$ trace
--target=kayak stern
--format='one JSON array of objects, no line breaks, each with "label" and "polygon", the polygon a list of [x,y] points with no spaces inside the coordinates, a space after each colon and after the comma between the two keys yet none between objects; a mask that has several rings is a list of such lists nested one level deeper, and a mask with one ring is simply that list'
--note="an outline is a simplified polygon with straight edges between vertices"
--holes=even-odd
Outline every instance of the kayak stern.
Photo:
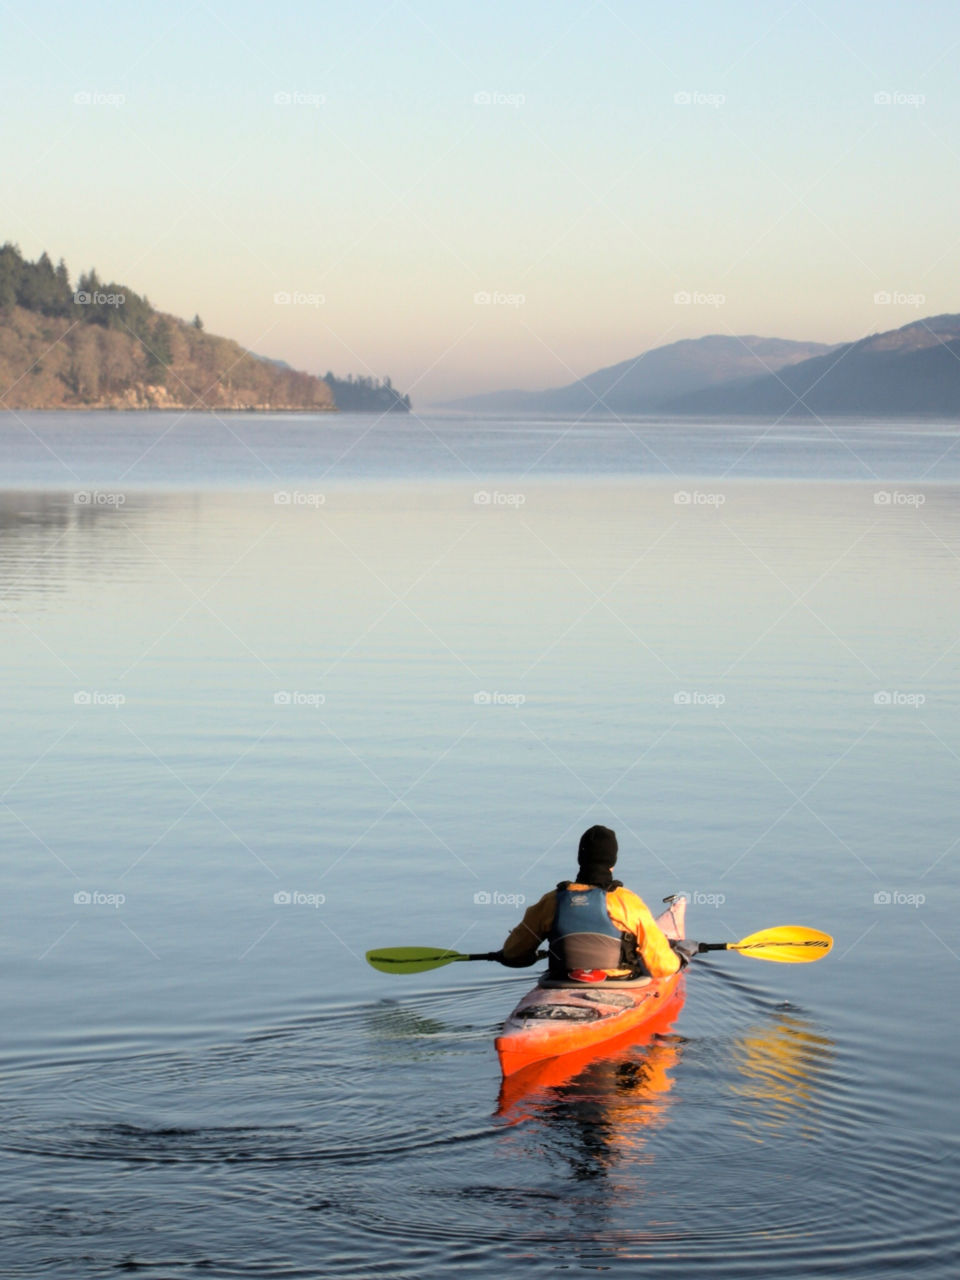
[{"label": "kayak stern", "polygon": [[[645,1026],[676,1010],[683,997],[683,973],[679,971],[664,978],[650,978],[622,983],[616,982],[565,984],[543,981],[525,995],[507,1019],[495,1043],[503,1075],[508,1076],[535,1062],[590,1048]],[[684,936],[686,900],[682,897],[672,901],[656,922],[668,938],[679,939]]]}]

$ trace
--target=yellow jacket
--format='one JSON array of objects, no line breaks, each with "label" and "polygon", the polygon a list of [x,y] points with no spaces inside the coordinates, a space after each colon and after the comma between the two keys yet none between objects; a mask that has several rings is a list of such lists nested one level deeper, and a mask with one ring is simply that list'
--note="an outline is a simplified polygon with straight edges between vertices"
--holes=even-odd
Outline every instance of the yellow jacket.
[{"label": "yellow jacket", "polygon": [[[643,900],[624,886],[607,892],[606,905],[611,921],[618,930],[636,934],[638,951],[651,977],[664,977],[674,973],[680,968],[680,961]],[[521,923],[512,930],[503,947],[504,958],[513,964],[531,960],[538,947],[549,935],[556,912],[556,890],[552,890],[528,908]],[[623,976],[628,970],[605,970],[610,976]],[[571,889],[588,889],[587,885],[572,883]]]}]

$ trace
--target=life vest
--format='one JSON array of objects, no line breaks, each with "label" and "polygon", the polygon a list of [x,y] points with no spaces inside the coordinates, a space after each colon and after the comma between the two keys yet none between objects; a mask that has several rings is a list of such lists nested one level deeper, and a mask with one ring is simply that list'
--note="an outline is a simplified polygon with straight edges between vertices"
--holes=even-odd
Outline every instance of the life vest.
[{"label": "life vest", "polygon": [[569,880],[557,885],[557,907],[552,927],[548,936],[549,954],[549,976],[564,979],[573,971],[629,969],[632,975],[646,972],[636,948],[636,935],[619,930],[611,920],[606,903],[606,889],[596,886],[571,890]]}]

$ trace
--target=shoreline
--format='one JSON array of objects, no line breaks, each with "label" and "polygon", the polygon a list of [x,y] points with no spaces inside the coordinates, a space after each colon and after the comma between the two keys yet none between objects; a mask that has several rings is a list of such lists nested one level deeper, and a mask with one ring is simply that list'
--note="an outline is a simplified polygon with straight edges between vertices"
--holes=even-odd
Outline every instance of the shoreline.
[{"label": "shoreline", "polygon": [[57,412],[103,412],[136,413],[190,412],[215,414],[220,413],[294,413],[315,414],[338,413],[343,412],[335,405],[315,406],[260,404],[256,405],[190,405],[174,402],[165,404],[137,405],[92,403],[72,404],[15,406],[0,404],[0,411],[13,413],[34,412],[52,413]]}]

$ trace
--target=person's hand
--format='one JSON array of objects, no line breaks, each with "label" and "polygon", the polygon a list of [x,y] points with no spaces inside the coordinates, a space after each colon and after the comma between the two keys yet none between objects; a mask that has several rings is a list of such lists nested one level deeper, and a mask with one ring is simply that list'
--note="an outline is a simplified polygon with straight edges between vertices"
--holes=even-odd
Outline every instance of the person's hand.
[{"label": "person's hand", "polygon": [[699,953],[699,943],[693,940],[681,939],[669,939],[670,946],[679,957],[681,962],[681,968],[686,967],[692,957]]}]

